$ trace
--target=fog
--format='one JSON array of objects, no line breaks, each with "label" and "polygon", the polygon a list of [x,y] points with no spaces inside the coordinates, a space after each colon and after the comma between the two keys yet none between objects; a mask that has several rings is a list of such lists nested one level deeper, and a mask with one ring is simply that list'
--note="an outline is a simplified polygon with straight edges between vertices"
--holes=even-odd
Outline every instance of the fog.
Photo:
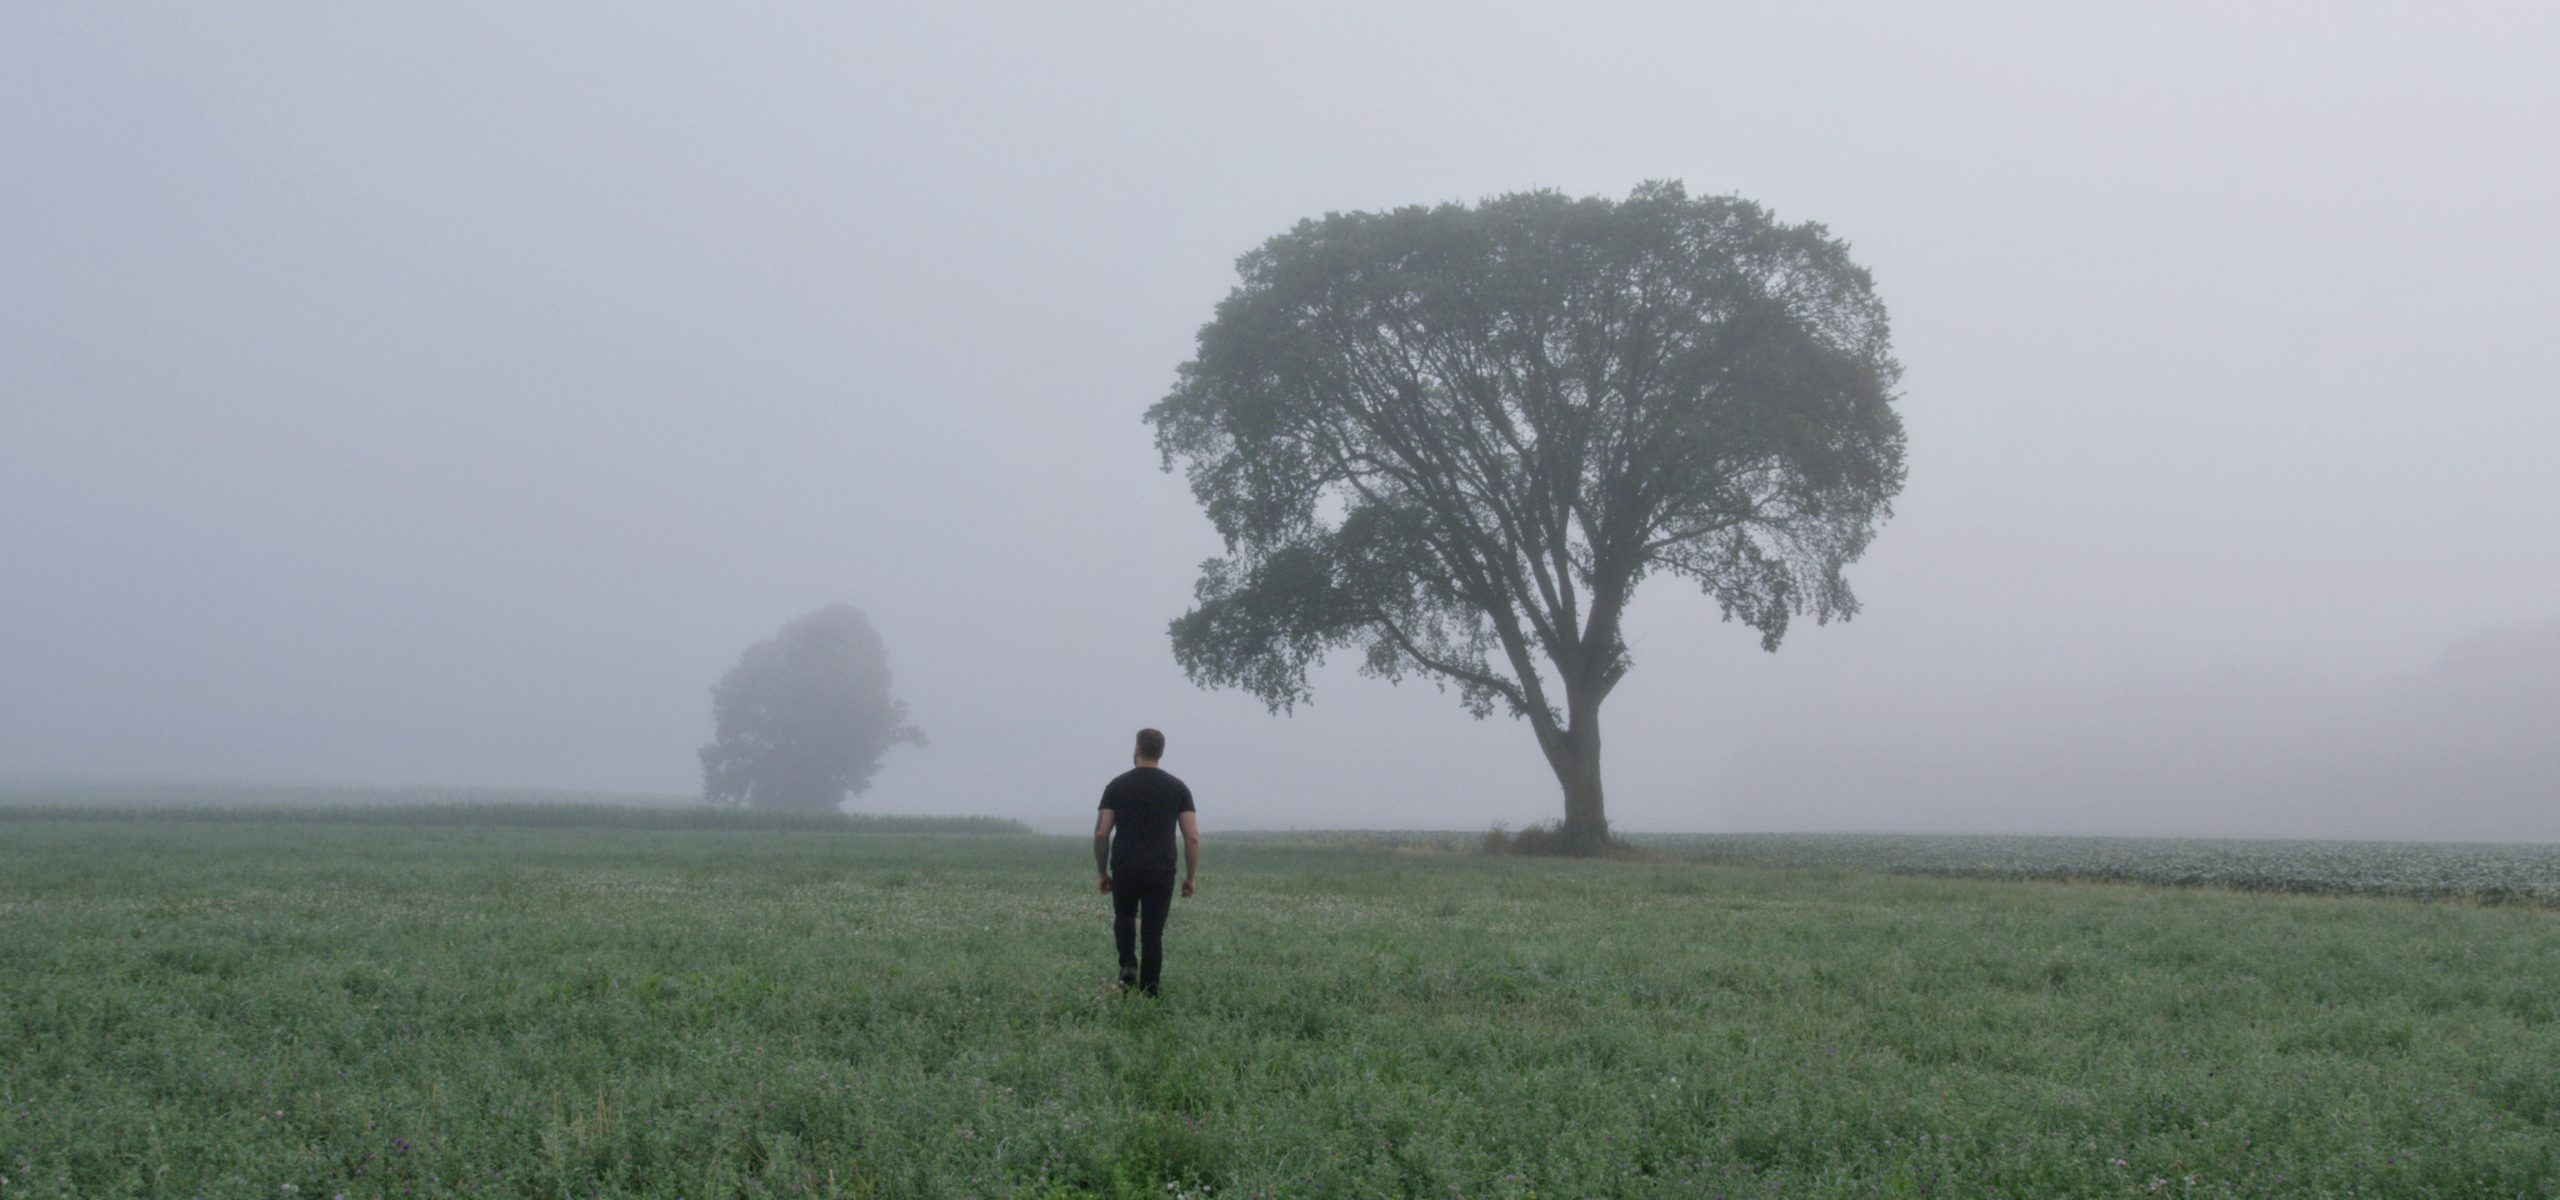
[{"label": "fog", "polygon": [[1952,830],[2560,839],[2560,358],[2559,10],[2537,5],[1776,6],[1299,4],[1280,6],[413,6],[8,6],[0,12],[0,772],[0,776],[694,790],[718,674],[787,619],[836,600],[869,614],[929,748],[893,750],[860,810],[991,814],[1074,828],[1142,724],[1162,726],[1209,827],[1515,827],[1560,812],[1558,789],[1521,722],[1471,720],[1451,697],[1330,666],[1294,717],[1185,681],[1164,635],[1218,539],[1141,424],[1249,248],[1306,216],[1542,188],[1614,196],[1655,177],[1751,198],[1848,239],[1894,314],[1911,472],[1895,514],[1851,576],[1866,610],[1848,624],[1799,624],[1774,656],[1675,578],[1650,580],[1630,619],[1636,669],[1606,708],[1610,815],[1619,828]]}]

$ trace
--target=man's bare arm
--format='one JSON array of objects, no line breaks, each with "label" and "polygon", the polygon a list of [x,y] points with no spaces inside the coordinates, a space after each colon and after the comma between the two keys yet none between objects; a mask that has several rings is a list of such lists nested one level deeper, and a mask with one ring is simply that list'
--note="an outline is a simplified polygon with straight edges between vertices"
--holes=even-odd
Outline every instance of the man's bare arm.
[{"label": "man's bare arm", "polygon": [[1109,856],[1112,832],[1116,814],[1110,809],[1099,810],[1094,837],[1094,856],[1100,883],[1100,890],[1107,893],[1110,889]]},{"label": "man's bare arm", "polygon": [[1184,848],[1185,872],[1181,887],[1181,894],[1188,897],[1194,893],[1194,882],[1201,857],[1201,841],[1194,812],[1183,812],[1178,815]]}]

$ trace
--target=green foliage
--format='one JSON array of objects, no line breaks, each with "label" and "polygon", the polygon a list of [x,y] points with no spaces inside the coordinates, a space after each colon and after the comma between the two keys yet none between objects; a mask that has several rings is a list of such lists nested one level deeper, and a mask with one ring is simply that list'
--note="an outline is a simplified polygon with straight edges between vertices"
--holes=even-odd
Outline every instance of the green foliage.
[{"label": "green foliage", "polygon": [[743,830],[716,838],[620,828],[420,828],[393,839],[368,826],[20,819],[0,829],[0,1195],[19,1197],[424,1195],[1029,1197],[2102,1195],[2544,1197],[2560,1190],[2558,927],[2541,911],[2384,901],[1470,855],[1232,843],[1174,918],[1165,998],[1127,1001],[1110,988],[1107,907],[1089,888],[1077,839],[822,836]]},{"label": "green foliage", "polygon": [[[2148,838],[2009,835],[1796,834],[1622,834],[1626,849],[1642,855],[1720,865],[1795,869],[1818,868],[1989,879],[2087,881],[2327,895],[2387,896],[2560,906],[2560,844]],[[1556,852],[1552,825],[1513,832],[1498,825],[1480,836],[1448,831],[1354,831],[1227,834],[1223,840],[1436,851],[1476,849],[1489,854]]]},{"label": "green foliage", "polygon": [[1785,225],[1739,198],[1692,198],[1676,183],[1653,183],[1618,201],[1526,192],[1465,205],[1334,215],[1302,223],[1240,259],[1241,282],[1204,328],[1171,393],[1147,413],[1168,470],[1178,461],[1229,553],[1203,565],[1194,608],[1171,624],[1174,652],[1195,683],[1244,688],[1278,711],[1309,699],[1308,670],[1333,650],[1357,649],[1366,672],[1393,680],[1413,673],[1452,688],[1478,717],[1502,709],[1528,719],[1567,793],[1566,835],[1577,842],[1602,837],[1596,710],[1630,665],[1620,619],[1636,586],[1652,573],[1683,575],[1774,650],[1794,616],[1848,617],[1857,606],[1842,569],[1861,555],[1903,481],[1903,444],[1886,316],[1867,275],[1819,225]]},{"label": "green foliage", "polygon": [[1832,867],[1999,879],[2063,879],[2327,894],[2387,895],[2560,905],[2560,846],[2544,844],[2005,836],[1744,834],[1740,835],[1655,835],[1634,839],[1640,846],[1704,862],[1782,867]]},{"label": "green foliage", "polygon": [[890,673],[880,637],[860,611],[836,603],[791,621],[775,637],[749,647],[713,690],[715,739],[700,750],[706,800],[741,807],[833,811],[849,792],[861,795],[891,745],[925,743],[923,732],[905,724],[906,707],[890,697]]},{"label": "green foliage", "polygon": [[1562,822],[1533,823],[1514,832],[1499,825],[1487,831],[1480,840],[1480,848],[1487,854],[1511,854],[1535,856],[1585,856],[1604,853],[1624,857],[1637,853],[1635,845],[1619,838],[1597,847],[1571,837]]}]

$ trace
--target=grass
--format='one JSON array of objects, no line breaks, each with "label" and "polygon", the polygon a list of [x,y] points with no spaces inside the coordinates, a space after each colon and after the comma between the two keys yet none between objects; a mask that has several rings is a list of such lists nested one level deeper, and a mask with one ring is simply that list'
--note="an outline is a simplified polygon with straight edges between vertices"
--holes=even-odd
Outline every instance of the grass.
[{"label": "grass", "polygon": [[1575,862],[1213,841],[1201,897],[1176,907],[1163,1000],[1112,994],[1106,912],[1080,839],[832,830],[258,820],[151,822],[45,815],[0,824],[0,1196],[555,1196],[2498,1196],[2560,1196],[2560,920],[2531,908],[1644,862]]},{"label": "grass", "polygon": [[1735,835],[1650,835],[1642,844],[1661,853],[1706,863],[1792,867],[1833,867],[1992,879],[2056,879],[2322,894],[2391,896],[2560,907],[2560,844],[2037,836],[1810,834],[1739,834]]},{"label": "grass", "polygon": [[[1729,866],[1838,869],[1986,879],[2104,882],[2335,895],[2391,896],[2560,907],[2560,845],[2541,843],[2476,843],[2021,835],[1636,833],[1621,836],[1617,849],[1625,854]],[[1240,835],[1258,842],[1432,850],[1518,851],[1526,837],[1554,837],[1551,828],[1511,832],[1498,827],[1482,834],[1430,830],[1279,832]]]}]

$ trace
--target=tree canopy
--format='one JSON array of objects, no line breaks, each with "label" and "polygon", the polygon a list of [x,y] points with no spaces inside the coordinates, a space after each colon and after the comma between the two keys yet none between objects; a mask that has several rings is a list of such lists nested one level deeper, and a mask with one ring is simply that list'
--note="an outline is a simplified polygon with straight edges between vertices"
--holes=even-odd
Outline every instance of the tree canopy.
[{"label": "tree canopy", "polygon": [[849,605],[833,604],[788,622],[774,637],[750,646],[713,689],[714,740],[700,749],[706,800],[723,805],[775,809],[834,810],[849,793],[864,793],[887,750],[896,743],[924,744],[922,732],[906,724],[906,707],[890,696],[890,674],[882,640],[865,617]]},{"label": "tree canopy", "polygon": [[1621,621],[1635,586],[1657,572],[1684,577],[1774,651],[1796,616],[1847,619],[1858,607],[1842,569],[1862,554],[1905,478],[1887,315],[1868,274],[1821,225],[1779,223],[1758,205],[1733,197],[1691,198],[1679,183],[1647,183],[1621,201],[1531,191],[1481,202],[1311,218],[1241,258],[1239,286],[1218,306],[1170,393],[1146,414],[1168,470],[1178,462],[1229,552],[1202,565],[1194,608],[1171,624],[1174,653],[1196,684],[1243,688],[1279,711],[1309,699],[1308,670],[1333,650],[1357,650],[1369,675],[1427,677],[1451,688],[1479,718],[1501,709],[1528,720],[1565,793],[1564,838],[1581,849],[1605,843],[1598,709],[1631,665]]}]

